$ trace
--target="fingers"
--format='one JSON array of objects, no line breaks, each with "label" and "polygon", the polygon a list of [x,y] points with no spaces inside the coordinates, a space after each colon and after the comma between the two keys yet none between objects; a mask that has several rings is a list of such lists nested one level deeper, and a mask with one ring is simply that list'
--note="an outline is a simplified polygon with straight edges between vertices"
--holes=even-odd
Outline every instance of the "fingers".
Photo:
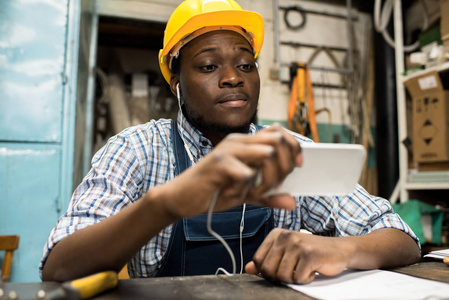
[{"label": "fingers", "polygon": [[280,125],[276,124],[263,130],[269,132],[279,132],[282,136],[282,141],[288,148],[291,161],[295,161],[298,157],[298,156],[301,152],[301,148],[299,143],[294,136],[289,133],[285,130],[284,130]]},{"label": "fingers", "polygon": [[298,156],[303,157],[300,155],[301,149],[299,143],[294,137],[278,126],[274,126],[266,129],[266,134],[273,135],[273,139],[270,142],[274,150],[273,149],[274,155],[265,161],[265,168],[262,169],[262,184],[255,189],[255,194],[260,194],[264,193],[273,187],[278,186],[293,169],[296,164]]},{"label": "fingers", "polygon": [[245,272],[249,274],[258,274],[259,272],[253,261],[251,261],[247,263],[245,267]]},{"label": "fingers", "polygon": [[313,281],[315,278],[316,273],[314,269],[312,268],[310,263],[308,263],[305,259],[301,259],[303,260],[300,260],[293,272],[291,276],[292,276],[292,282],[289,283],[303,284],[307,284]]},{"label": "fingers", "polygon": [[273,229],[256,252],[251,263],[247,264],[245,269],[247,273],[254,274],[260,273],[265,278],[270,280],[291,283],[296,283],[307,284],[314,280],[315,276],[315,267],[314,269],[315,260],[313,247],[307,246],[307,243],[301,240],[301,233],[282,229]]},{"label": "fingers", "polygon": [[[236,134],[228,136],[222,143],[227,146],[233,145],[233,152],[237,158],[241,160],[247,164],[260,170],[262,179],[259,185],[251,191],[251,196],[260,196],[270,189],[279,185],[292,170],[296,165],[300,166],[302,162],[301,148],[299,142],[290,134],[279,126],[274,126],[267,128],[252,136],[242,135]],[[271,150],[270,154],[265,157],[255,156],[245,148],[255,144],[268,146]]]},{"label": "fingers", "polygon": [[281,230],[279,229],[273,229],[268,235],[259,247],[253,257],[253,262],[254,266],[257,270],[257,272],[262,274],[262,276],[268,279],[277,280],[275,275],[277,270],[277,266],[276,264],[280,258],[279,257],[279,253],[276,253],[276,248],[272,253],[271,250],[279,235]]}]

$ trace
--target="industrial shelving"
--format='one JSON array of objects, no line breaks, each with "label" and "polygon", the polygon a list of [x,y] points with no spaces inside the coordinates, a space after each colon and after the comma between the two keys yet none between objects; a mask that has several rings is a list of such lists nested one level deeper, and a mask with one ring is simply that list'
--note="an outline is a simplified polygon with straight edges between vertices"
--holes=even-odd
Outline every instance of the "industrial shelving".
[{"label": "industrial shelving", "polygon": [[432,68],[427,68],[406,76],[402,75],[404,72],[404,55],[403,34],[402,13],[401,0],[395,0],[394,5],[394,25],[395,47],[396,75],[397,97],[398,128],[399,150],[399,180],[389,200],[394,203],[398,200],[405,202],[409,200],[409,191],[414,190],[444,190],[449,189],[449,171],[421,171],[409,168],[408,154],[407,149],[403,142],[407,137],[407,129],[406,96],[404,82],[410,79],[424,74],[433,71],[441,72],[449,70],[449,61]]}]

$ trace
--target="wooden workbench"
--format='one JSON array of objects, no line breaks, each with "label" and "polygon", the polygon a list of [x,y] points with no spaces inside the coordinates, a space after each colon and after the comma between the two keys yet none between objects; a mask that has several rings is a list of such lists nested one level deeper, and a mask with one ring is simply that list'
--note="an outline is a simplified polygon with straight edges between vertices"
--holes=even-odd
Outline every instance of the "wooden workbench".
[{"label": "wooden workbench", "polygon": [[[224,275],[214,276],[204,276],[173,277],[120,280],[116,288],[94,298],[98,300],[131,299],[234,299],[262,300],[267,299],[273,300],[298,299],[314,299],[281,284],[268,281],[259,276],[244,274],[230,277]],[[439,261],[425,261],[410,266],[392,269],[393,271],[405,274],[449,283],[449,267]],[[20,299],[34,299],[40,289],[50,291],[60,286],[57,282],[39,282],[37,283],[10,283],[2,286],[6,297],[10,291],[15,291]]]}]

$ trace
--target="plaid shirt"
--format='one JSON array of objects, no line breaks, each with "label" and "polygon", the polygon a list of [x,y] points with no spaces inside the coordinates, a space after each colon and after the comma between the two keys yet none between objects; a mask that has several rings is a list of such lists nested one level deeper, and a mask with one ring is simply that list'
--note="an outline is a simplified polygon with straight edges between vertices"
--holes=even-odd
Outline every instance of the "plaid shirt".
[{"label": "plaid shirt", "polygon": [[[76,231],[106,219],[137,200],[153,187],[173,179],[175,162],[170,132],[172,120],[162,119],[144,124],[128,128],[110,139],[106,145],[96,153],[92,160],[92,168],[74,192],[67,212],[59,218],[56,227],[52,230],[44,249],[39,269],[41,274],[43,265],[51,250],[59,241]],[[352,194],[342,197],[298,197],[295,211],[274,209],[275,226],[292,230],[305,229],[315,234],[329,236],[350,236],[363,235],[380,228],[392,227],[408,233],[419,246],[419,241],[407,224],[394,212],[389,202],[383,198],[371,196],[359,184]],[[128,263],[128,270],[131,277],[150,277],[155,274],[167,249],[172,229],[171,224],[150,240]],[[178,127],[195,160],[199,160],[213,149],[212,143],[187,121],[178,117]],[[301,143],[311,141],[303,136],[293,133]],[[250,135],[258,130],[251,124]]]}]

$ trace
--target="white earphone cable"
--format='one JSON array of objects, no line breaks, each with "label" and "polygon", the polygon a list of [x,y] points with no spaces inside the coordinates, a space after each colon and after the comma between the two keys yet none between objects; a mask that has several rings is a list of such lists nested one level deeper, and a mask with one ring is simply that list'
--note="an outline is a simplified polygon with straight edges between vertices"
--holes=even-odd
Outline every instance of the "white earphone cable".
[{"label": "white earphone cable", "polygon": [[220,270],[221,271],[225,274],[229,276],[235,275],[236,273],[236,263],[234,255],[232,251],[226,241],[218,234],[212,229],[211,224],[213,211],[217,200],[220,193],[220,189],[217,189],[212,197],[208,212],[207,219],[207,228],[208,232],[218,240],[221,242],[228,252],[232,262],[233,269],[232,274],[227,271],[223,268],[222,267],[218,268],[215,274],[216,276]]},{"label": "white earphone cable", "polygon": [[[183,112],[182,114],[181,101],[181,97],[180,95],[179,82],[176,86],[177,95],[178,105],[179,109],[181,113],[181,122],[182,124]],[[182,141],[183,139],[184,147],[189,157],[193,164],[195,164],[195,160],[194,160],[193,156],[188,148],[187,143],[186,143],[182,134],[180,134]]]},{"label": "white earphone cable", "polygon": [[246,203],[243,204],[241,223],[240,224],[240,255],[241,263],[240,274],[244,273],[243,272],[243,266],[244,262],[243,255],[243,241],[242,237],[244,228],[244,218],[246,207]]},{"label": "white earphone cable", "polygon": [[[230,273],[222,267],[218,268],[215,274],[216,275],[221,271],[228,276],[232,276],[236,274],[236,262],[235,257],[231,249],[225,240],[217,233],[213,230],[211,224],[213,211],[217,200],[220,193],[220,189],[217,189],[212,197],[208,212],[207,219],[207,229],[209,233],[222,243],[225,248],[228,252],[232,262],[233,269],[232,273]],[[244,218],[246,206],[244,202],[243,206],[242,215],[240,226],[240,252],[241,264],[240,275],[243,271],[243,255],[242,236],[244,228]],[[189,157],[193,164],[195,164],[193,157],[186,143],[182,134],[179,134],[184,144],[184,147]],[[179,82],[176,87],[178,105],[181,112],[181,124],[183,116],[181,109],[181,97],[180,95]]]}]

